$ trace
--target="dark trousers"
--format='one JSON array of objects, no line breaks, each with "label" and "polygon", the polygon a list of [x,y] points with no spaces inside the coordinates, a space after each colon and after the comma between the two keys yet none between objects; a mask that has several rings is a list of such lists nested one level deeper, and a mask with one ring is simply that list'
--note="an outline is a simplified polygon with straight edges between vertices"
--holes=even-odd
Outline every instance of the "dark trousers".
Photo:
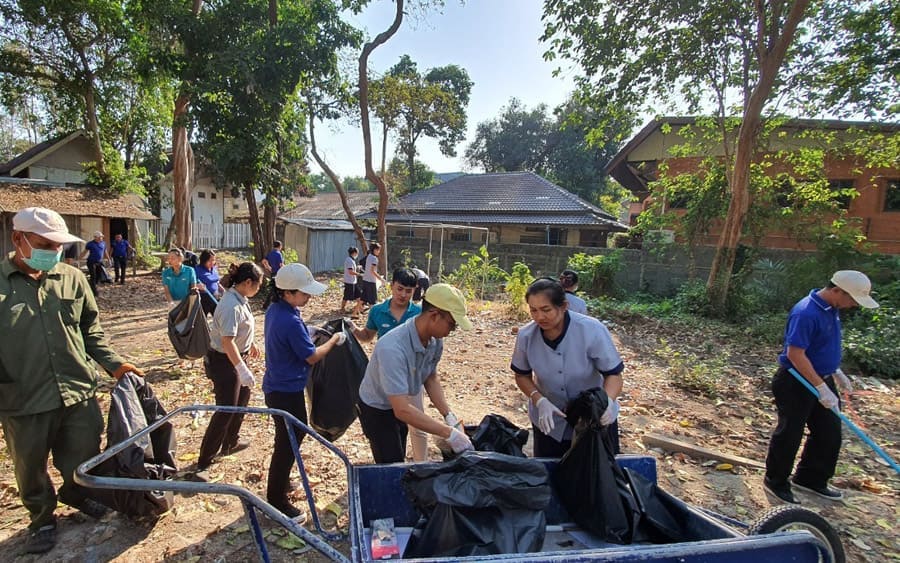
[{"label": "dark trousers", "polygon": [[[275,433],[274,450],[270,462],[267,489],[267,499],[269,503],[278,506],[289,504],[287,495],[290,487],[290,471],[296,461],[288,432],[283,417],[275,417]],[[265,400],[267,407],[286,411],[304,423],[308,422],[304,392],[274,392],[266,393]],[[291,430],[294,434],[299,447],[306,433],[291,425]]]},{"label": "dark trousers", "polygon": [[94,295],[97,295],[97,285],[101,280],[102,272],[101,274],[102,262],[88,261],[87,265],[89,277],[89,284]]},{"label": "dark trousers", "polygon": [[126,269],[127,263],[127,257],[123,256],[115,256],[112,259],[113,261],[115,282],[124,284],[125,280]]},{"label": "dark trousers", "polygon": [[405,462],[405,457],[408,429],[408,425],[395,417],[393,410],[384,410],[372,407],[359,400],[358,406],[359,418],[364,433],[369,443],[376,464]]},{"label": "dark trousers", "polygon": [[[535,457],[560,458],[571,448],[572,440],[565,440],[558,442],[553,438],[542,433],[537,426],[532,425],[533,455]],[[604,431],[608,432],[614,455],[620,454],[619,432],[618,419],[611,425],[604,427]]]},{"label": "dark trousers", "polygon": [[266,310],[273,301],[275,294],[276,289],[276,285],[274,275],[270,280],[267,294],[263,304],[263,310]]},{"label": "dark trousers", "polygon": [[[250,389],[239,384],[237,374],[227,355],[211,349],[204,359],[204,366],[206,374],[213,382],[216,405],[225,406],[245,406],[249,403]],[[238,444],[239,434],[244,414],[217,412],[212,415],[203,438],[197,464],[198,468],[202,469],[210,465],[215,455],[221,450],[229,450]]]},{"label": "dark trousers", "polygon": [[206,291],[199,292],[200,298],[201,306],[205,314],[212,315],[214,314],[217,306],[217,301]]},{"label": "dark trousers", "polygon": [[[786,485],[794,464],[794,460],[802,440],[805,428],[810,430],[793,478],[801,484],[813,487],[825,487],[834,473],[841,446],[841,421],[835,414],[821,405],[816,397],[791,375],[786,368],[780,367],[773,377],[772,387],[778,415],[778,421],[770,441],[766,463],[766,479],[775,486]],[[825,381],[832,391],[838,395],[833,378],[829,377]]]},{"label": "dark trousers", "polygon": [[63,483],[59,490],[59,501],[77,508],[89,495],[89,491],[74,482],[74,472],[78,465],[99,453],[100,437],[103,430],[103,420],[95,397],[70,406],[32,415],[1,417],[5,438],[14,466],[15,475],[22,502],[30,514],[32,531],[54,522],[54,511],[57,505],[57,496],[47,470],[49,453],[53,453],[53,463],[63,477]]}]

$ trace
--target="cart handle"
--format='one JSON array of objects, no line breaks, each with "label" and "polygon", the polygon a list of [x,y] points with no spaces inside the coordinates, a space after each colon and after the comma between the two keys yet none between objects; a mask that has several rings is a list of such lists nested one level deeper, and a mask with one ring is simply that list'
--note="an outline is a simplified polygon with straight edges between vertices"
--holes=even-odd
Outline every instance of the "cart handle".
[{"label": "cart handle", "polygon": [[[251,508],[255,508],[305,541],[334,561],[349,562],[350,560],[323,539],[338,541],[346,538],[344,534],[333,534],[323,530],[316,509],[313,495],[294,434],[290,429],[291,425],[298,427],[337,456],[345,465],[349,492],[356,488],[356,479],[349,457],[307,425],[289,413],[279,409],[209,405],[192,405],[180,407],[119,443],[109,447],[103,452],[79,465],[74,474],[75,482],[83,486],[93,488],[150,491],[167,491],[192,494],[222,494],[235,496],[241,499],[252,525],[256,520]],[[145,437],[177,415],[201,411],[241,413],[280,416],[288,428],[288,432],[297,462],[313,520],[320,537],[296,523],[263,499],[244,488],[229,484],[137,479],[91,475],[89,472],[105,461],[112,458],[130,445]],[[355,537],[357,523],[352,509],[349,513],[349,537]],[[261,557],[265,561],[269,560],[261,536],[256,538]],[[356,552],[360,546],[353,546],[351,541],[351,552]],[[352,560],[359,560],[356,555],[352,553]]]}]

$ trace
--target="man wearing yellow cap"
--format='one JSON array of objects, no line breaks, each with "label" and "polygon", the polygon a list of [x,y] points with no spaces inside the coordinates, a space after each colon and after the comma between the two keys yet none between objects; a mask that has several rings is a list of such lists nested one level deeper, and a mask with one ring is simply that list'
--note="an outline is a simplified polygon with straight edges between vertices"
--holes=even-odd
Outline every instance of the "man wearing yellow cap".
[{"label": "man wearing yellow cap", "polygon": [[[879,305],[870,295],[871,285],[869,278],[856,270],[843,270],[835,273],[826,287],[813,291],[791,308],[785,330],[783,351],[779,357],[780,366],[773,377],[772,388],[779,419],[769,444],[763,489],[769,494],[786,503],[799,504],[792,491],[792,485],[806,492],[827,500],[841,501],[842,492],[827,485],[834,473],[841,445],[841,420],[830,410],[841,405],[836,391],[839,385],[849,392],[851,388],[850,381],[840,368],[842,356],[842,337],[839,311],[856,307],[875,308]],[[789,372],[794,369],[817,390],[818,399],[811,393]],[[800,460],[789,481],[798,449],[808,427],[809,433]]]},{"label": "man wearing yellow cap", "polygon": [[[441,283],[430,287],[422,303],[422,312],[380,338],[374,349],[359,390],[359,411],[362,428],[369,442],[376,463],[394,463],[404,461],[409,426],[446,439],[454,452],[459,453],[472,448],[472,443],[463,431],[460,423],[447,404],[436,369],[443,352],[443,339],[459,326],[463,330],[470,330],[472,325],[466,315],[466,303],[461,291],[449,285]],[[412,400],[423,388],[444,419],[444,423],[437,421],[415,406]]]},{"label": "man wearing yellow cap", "polygon": [[92,360],[118,379],[129,371],[142,373],[111,350],[99,321],[99,311],[88,281],[79,270],[60,261],[63,244],[83,241],[69,233],[63,217],[48,209],[33,207],[20,210],[13,218],[12,242],[15,250],[0,262],[0,384],[0,419],[14,468],[21,499],[32,518],[25,550],[30,553],[48,552],[55,544],[57,496],[47,471],[49,453],[63,480],[58,499],[92,517],[101,517],[107,508],[88,497],[88,491],[74,482],[73,475],[78,465],[98,453],[103,422],[96,398],[97,377]]}]

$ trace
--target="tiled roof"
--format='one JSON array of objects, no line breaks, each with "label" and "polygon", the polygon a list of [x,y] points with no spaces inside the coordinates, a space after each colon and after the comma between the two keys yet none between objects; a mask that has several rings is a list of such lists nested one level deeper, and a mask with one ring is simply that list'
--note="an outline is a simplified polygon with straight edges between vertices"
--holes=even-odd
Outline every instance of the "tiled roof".
[{"label": "tiled roof", "polygon": [[113,195],[94,187],[58,187],[36,186],[13,183],[8,184],[0,183],[0,212],[14,213],[25,207],[37,206],[49,208],[62,215],[98,217],[127,218],[150,220],[157,218],[144,207],[140,197],[134,194]]},{"label": "tiled roof", "polygon": [[[625,231],[627,227],[619,222],[610,214],[532,172],[514,172],[468,175],[462,176],[441,184],[405,196],[389,207],[386,220],[390,222],[447,223],[472,225],[513,224],[602,226],[610,230]],[[360,219],[375,218],[375,213],[365,213]]]},{"label": "tiled roof", "polygon": [[427,189],[415,192],[403,197],[395,205],[389,206],[392,210],[412,212],[452,212],[478,210],[484,212],[504,213],[527,212],[556,212],[593,213],[614,221],[611,215],[583,200],[574,194],[531,172],[511,172],[465,175]]},{"label": "tiled roof", "polygon": [[[295,208],[280,215],[284,220],[295,219],[313,219],[346,220],[347,216],[342,206],[339,194],[335,192],[319,193],[310,198],[304,198],[300,200]],[[359,215],[371,210],[377,206],[379,195],[376,191],[368,192],[347,192],[350,208],[354,215]]]}]

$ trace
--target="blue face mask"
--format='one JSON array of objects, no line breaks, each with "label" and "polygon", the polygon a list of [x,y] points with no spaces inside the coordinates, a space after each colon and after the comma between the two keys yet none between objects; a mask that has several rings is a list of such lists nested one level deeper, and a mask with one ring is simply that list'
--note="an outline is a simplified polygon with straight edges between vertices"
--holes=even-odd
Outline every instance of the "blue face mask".
[{"label": "blue face mask", "polygon": [[23,238],[31,250],[31,258],[23,258],[24,263],[32,269],[42,271],[49,271],[60,261],[62,250],[57,251],[33,248],[27,238],[23,236]]}]

